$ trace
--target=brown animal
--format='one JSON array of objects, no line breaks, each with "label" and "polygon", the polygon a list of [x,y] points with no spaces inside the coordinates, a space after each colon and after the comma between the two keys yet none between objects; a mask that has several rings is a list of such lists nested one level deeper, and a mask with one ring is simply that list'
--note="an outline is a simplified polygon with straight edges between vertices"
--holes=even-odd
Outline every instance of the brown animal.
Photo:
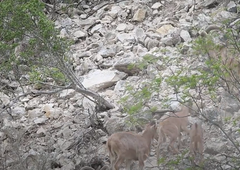
[{"label": "brown animal", "polygon": [[138,134],[134,132],[119,132],[112,134],[109,138],[107,142],[107,146],[109,153],[110,158],[111,166],[114,170],[119,170],[120,167],[124,160],[126,160],[126,166],[127,170],[130,170],[131,163],[134,159],[139,161],[139,170],[143,170],[144,164],[144,162],[147,158],[150,152],[151,147],[151,143],[156,133],[157,128],[155,122],[148,123],[145,127],[144,131],[140,134]]},{"label": "brown animal", "polygon": [[181,111],[174,113],[169,114],[171,115],[165,115],[160,119],[158,131],[158,136],[157,155],[157,160],[159,160],[160,145],[165,142],[167,137],[170,139],[170,142],[168,146],[168,151],[170,147],[172,151],[174,154],[179,153],[178,149],[175,148],[174,145],[178,138],[178,148],[180,148],[181,144],[181,132],[184,131],[188,134],[189,134],[189,130],[187,127],[189,123],[188,116],[190,115],[188,107],[184,106],[182,106],[181,109]]},{"label": "brown animal", "polygon": [[193,157],[193,161],[196,163],[197,158],[197,154],[199,154],[200,158],[198,163],[201,163],[203,158],[203,152],[204,148],[203,143],[203,129],[200,123],[194,123],[191,128],[190,133],[190,153]]}]

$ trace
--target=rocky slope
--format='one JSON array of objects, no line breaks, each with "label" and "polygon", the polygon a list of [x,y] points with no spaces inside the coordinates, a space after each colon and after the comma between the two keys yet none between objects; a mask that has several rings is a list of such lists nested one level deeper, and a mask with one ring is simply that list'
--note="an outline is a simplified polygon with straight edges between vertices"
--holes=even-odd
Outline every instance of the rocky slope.
[{"label": "rocky slope", "polygon": [[[91,166],[95,169],[99,169],[104,165],[109,164],[109,160],[105,145],[106,140],[109,135],[117,131],[128,130],[132,127],[124,121],[128,118],[126,113],[121,111],[121,106],[118,102],[125,94],[126,87],[129,83],[137,89],[143,82],[150,81],[157,75],[166,76],[179,68],[173,65],[166,67],[159,58],[152,63],[147,63],[146,68],[142,70],[138,68],[128,69],[132,64],[143,61],[145,55],[166,56],[181,61],[182,65],[188,66],[192,64],[185,55],[193,55],[191,42],[212,24],[216,24],[220,26],[225,19],[236,18],[239,6],[236,2],[215,0],[207,1],[195,0],[195,6],[191,0],[161,1],[143,0],[113,2],[102,1],[81,1],[79,8],[69,8],[66,14],[61,14],[55,22],[57,27],[60,31],[60,36],[73,39],[75,43],[71,48],[75,72],[78,77],[83,79],[84,86],[97,92],[117,107],[107,112],[95,113],[95,105],[88,99],[72,90],[65,90],[56,95],[26,96],[12,106],[11,113],[14,118],[13,120],[5,110],[1,115],[0,143],[1,147],[1,162],[0,169],[44,169],[67,170],[79,170],[86,165]],[[204,122],[205,135],[205,152],[206,166],[210,169],[232,169],[232,165],[224,155],[235,157],[238,153],[232,144],[219,129]],[[145,165],[145,169],[186,169],[192,167],[186,155],[173,155],[169,153],[162,146],[162,155],[167,159],[157,168],[155,152],[154,147]],[[240,104],[228,96],[222,94],[222,110],[215,110],[211,102],[206,106],[206,110],[209,114],[212,120],[223,123],[224,118],[230,115],[236,118],[240,116]],[[172,90],[162,84],[161,93],[157,99],[152,99],[151,104],[155,104],[161,109],[161,98],[172,95]],[[222,125],[227,134],[232,130],[232,137],[235,141],[240,142],[240,134],[238,133],[239,123],[237,125],[229,124]],[[6,105],[11,102],[9,97],[4,93],[0,93],[2,104]],[[186,143],[182,149],[183,154],[188,148],[188,137],[184,136]],[[198,118],[191,118],[192,122]],[[196,66],[201,63],[192,63]],[[144,117],[151,118],[150,114]],[[172,161],[171,165],[165,163]],[[175,102],[169,104],[174,106]],[[16,88],[16,93],[20,91]],[[98,4],[93,7],[94,3]]]}]

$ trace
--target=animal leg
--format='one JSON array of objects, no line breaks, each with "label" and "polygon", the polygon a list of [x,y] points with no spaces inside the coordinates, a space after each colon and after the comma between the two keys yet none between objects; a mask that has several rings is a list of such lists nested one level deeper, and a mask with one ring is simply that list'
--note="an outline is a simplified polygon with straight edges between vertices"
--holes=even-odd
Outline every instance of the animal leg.
[{"label": "animal leg", "polygon": [[190,149],[191,163],[194,164],[195,164],[195,153],[194,142],[191,141],[190,144]]},{"label": "animal leg", "polygon": [[131,160],[126,160],[126,168],[127,170],[131,170],[131,166],[132,162]]},{"label": "animal leg", "polygon": [[157,149],[156,148],[157,156],[157,165],[160,165],[158,163],[160,156],[160,146],[162,142],[162,140],[161,135],[159,135]]},{"label": "animal leg", "polygon": [[113,167],[116,161],[116,155],[112,154],[110,154],[110,165],[113,170]]},{"label": "animal leg", "polygon": [[142,153],[144,152],[140,153],[138,157],[139,163],[139,170],[143,170],[144,164],[144,158],[143,160],[144,153]]},{"label": "animal leg", "polygon": [[119,170],[120,166],[124,160],[123,158],[119,157],[118,157],[114,166],[114,168],[115,170]]},{"label": "animal leg", "polygon": [[202,142],[199,142],[198,144],[198,148],[200,156],[199,163],[201,164],[203,160],[203,153],[204,147]]},{"label": "animal leg", "polygon": [[175,140],[176,142],[176,137],[172,137],[170,140],[170,142],[168,148],[169,146],[174,154],[178,154],[179,153],[178,148],[177,150],[174,146]]},{"label": "animal leg", "polygon": [[180,149],[181,145],[182,141],[181,143],[181,133],[179,133],[178,138],[178,151]]}]

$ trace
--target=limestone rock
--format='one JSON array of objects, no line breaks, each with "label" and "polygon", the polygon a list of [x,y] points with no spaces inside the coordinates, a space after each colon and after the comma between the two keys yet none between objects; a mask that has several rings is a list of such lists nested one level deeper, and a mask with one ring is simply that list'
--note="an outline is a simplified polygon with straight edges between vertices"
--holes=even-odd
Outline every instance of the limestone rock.
[{"label": "limestone rock", "polygon": [[73,35],[77,38],[82,38],[86,37],[86,33],[82,32],[84,31],[79,30],[73,33]]},{"label": "limestone rock", "polygon": [[123,131],[124,131],[125,128],[126,130],[126,126],[124,122],[124,119],[117,117],[113,117],[111,118],[106,122],[105,126],[107,131],[108,131],[109,135],[110,135],[116,132]]},{"label": "limestone rock", "polygon": [[90,72],[87,75],[83,76],[83,80],[84,79],[82,83],[84,86],[84,87],[97,90],[101,90],[112,86],[113,85],[118,81],[126,77],[126,74],[121,72],[110,70],[94,70]]},{"label": "limestone rock", "polygon": [[146,10],[144,9],[138,9],[134,15],[132,20],[135,21],[136,21],[140,22],[144,20],[146,15]]},{"label": "limestone rock", "polygon": [[182,38],[184,42],[190,42],[192,40],[190,35],[188,31],[184,30],[183,29],[180,33],[180,37]]},{"label": "limestone rock", "polygon": [[226,144],[221,142],[208,141],[206,144],[206,147],[204,152],[209,154],[212,155],[213,155],[217,154],[222,153],[227,150]]},{"label": "limestone rock", "polygon": [[75,94],[76,93],[75,90],[71,89],[67,89],[62,91],[61,90],[59,97],[65,99],[73,97]]},{"label": "limestone rock", "polygon": [[45,124],[48,119],[47,117],[40,117],[42,118],[38,118],[34,119],[34,123],[38,125]]},{"label": "limestone rock", "polygon": [[157,29],[156,32],[164,36],[165,35],[169,33],[169,31],[174,29],[174,27],[170,24],[166,24],[168,25],[164,25]]},{"label": "limestone rock", "polygon": [[33,119],[37,117],[40,117],[44,115],[44,113],[40,110],[42,109],[37,108],[36,109],[28,110],[27,112],[28,118]]},{"label": "limestone rock", "polygon": [[5,94],[1,92],[0,93],[0,105],[5,106],[6,106],[10,103],[10,99],[9,96],[8,96]]},{"label": "limestone rock", "polygon": [[235,2],[234,1],[230,1],[227,5],[227,11],[235,13],[237,13],[237,6]]},{"label": "limestone rock", "polygon": [[127,58],[123,58],[123,59],[118,61],[114,64],[114,68],[119,71],[127,73],[129,75],[133,75],[140,72],[140,69],[136,66],[135,65],[139,60],[138,58],[132,57],[125,57]]},{"label": "limestone rock", "polygon": [[157,2],[153,4],[151,8],[154,9],[158,9],[163,6],[162,5],[160,2],[159,2]]},{"label": "limestone rock", "polygon": [[128,26],[124,23],[122,23],[118,25],[116,29],[118,31],[125,31],[127,27]]}]

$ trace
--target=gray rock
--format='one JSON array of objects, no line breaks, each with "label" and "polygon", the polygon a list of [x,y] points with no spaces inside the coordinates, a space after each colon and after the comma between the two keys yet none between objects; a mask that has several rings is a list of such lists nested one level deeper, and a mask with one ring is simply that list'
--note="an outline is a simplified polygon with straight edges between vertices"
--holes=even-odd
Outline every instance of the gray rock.
[{"label": "gray rock", "polygon": [[163,6],[162,5],[160,2],[159,2],[157,2],[153,4],[151,8],[154,9],[158,9]]},{"label": "gray rock", "polygon": [[70,37],[69,36],[69,35],[66,29],[64,27],[62,30],[61,28],[60,35],[58,35],[62,38]]},{"label": "gray rock", "polygon": [[204,1],[203,6],[207,8],[213,8],[217,6],[220,2],[219,0],[207,0],[209,1]]},{"label": "gray rock", "polygon": [[69,159],[69,162],[64,164],[63,165],[60,170],[75,170],[75,164],[71,161]]},{"label": "gray rock", "polygon": [[234,1],[230,1],[227,6],[227,11],[235,13],[237,13],[237,6],[235,2]]},{"label": "gray rock", "polygon": [[181,42],[181,40],[180,36],[176,36],[178,35],[174,36],[170,36],[163,38],[162,38],[161,42],[166,46],[174,46],[179,43]]},{"label": "gray rock", "polygon": [[99,53],[103,58],[110,57],[114,57],[116,53],[116,45],[113,45],[109,46],[105,47],[107,46],[103,46],[99,52]]},{"label": "gray rock", "polygon": [[122,42],[122,43],[129,42],[134,42],[135,39],[133,34],[131,33],[121,33],[117,34],[117,36],[118,40]]},{"label": "gray rock", "polygon": [[159,41],[155,39],[150,39],[152,38],[147,37],[144,42],[144,43],[148,50],[150,50],[155,47],[158,47],[159,45]]},{"label": "gray rock", "polygon": [[116,132],[123,131],[126,129],[126,126],[123,118],[116,117],[113,117],[109,118],[107,122],[105,124],[106,130],[108,131],[109,135],[110,135]]},{"label": "gray rock", "polygon": [[118,61],[114,64],[114,68],[119,71],[127,73],[128,75],[132,75],[136,74],[140,72],[140,69],[136,66],[138,61],[139,61],[139,59],[135,57],[131,57],[131,54],[130,57],[126,57]]},{"label": "gray rock", "polygon": [[38,118],[34,119],[34,123],[38,125],[45,124],[48,119],[47,117],[41,117],[43,118]]},{"label": "gray rock", "polygon": [[121,23],[120,25],[119,23],[116,29],[118,31],[125,31],[127,29],[127,25],[125,23]]},{"label": "gray rock", "polygon": [[77,38],[82,38],[86,37],[86,33],[82,32],[84,31],[79,30],[73,33],[73,35]]},{"label": "gray rock", "polygon": [[103,31],[102,33],[103,27],[103,25],[102,24],[98,24],[93,27],[92,28],[90,32],[93,34],[99,32],[100,32],[104,35]]},{"label": "gray rock", "polygon": [[222,97],[221,104],[222,107],[221,108],[227,112],[229,112],[231,114],[235,113],[233,112],[238,112],[240,108],[240,103],[228,94],[226,93],[224,93]]},{"label": "gray rock", "polygon": [[111,44],[115,44],[116,43],[118,39],[115,33],[111,32],[107,32],[105,35],[105,40],[106,38],[107,43]]},{"label": "gray rock", "polygon": [[41,127],[37,130],[36,134],[39,136],[37,137],[44,137],[46,134],[46,130],[42,127]]},{"label": "gray rock", "polygon": [[144,42],[145,37],[146,39],[146,34],[144,30],[142,28],[138,28],[138,26],[134,31],[134,36],[136,40],[140,42]]},{"label": "gray rock", "polygon": [[97,54],[93,57],[93,61],[100,63],[104,62],[103,61],[103,59],[102,55],[100,55],[99,53]]},{"label": "gray rock", "polygon": [[67,89],[62,91],[61,91],[59,95],[59,97],[63,99],[67,99],[73,97],[75,94],[76,93],[75,90],[71,89]]},{"label": "gray rock", "polygon": [[37,108],[38,109],[28,110],[27,113],[29,119],[32,119],[43,116],[44,114],[41,109]]},{"label": "gray rock", "polygon": [[62,129],[61,130],[60,134],[61,132],[62,134],[64,139],[69,139],[70,138],[72,134],[72,130],[68,128],[70,127],[67,126]]},{"label": "gray rock", "polygon": [[99,138],[99,143],[102,143],[103,144],[107,142],[108,138],[107,136],[103,136]]},{"label": "gray rock", "polygon": [[25,108],[23,107],[17,106],[13,108],[11,114],[13,117],[18,117],[19,118],[26,114]]},{"label": "gray rock", "polygon": [[81,14],[80,17],[82,19],[86,19],[88,15],[86,14]]},{"label": "gray rock", "polygon": [[77,55],[74,57],[82,58],[86,58],[91,56],[93,54],[89,51],[84,51],[86,52],[81,51],[77,51],[75,55]]},{"label": "gray rock", "polygon": [[227,147],[226,143],[220,142],[216,140],[214,141],[207,141],[206,144],[205,150],[204,152],[211,155],[215,155],[220,153],[224,153],[227,149]]},{"label": "gray rock", "polygon": [[64,27],[71,26],[73,22],[72,21],[68,16],[67,18],[63,18],[60,22],[61,26]]},{"label": "gray rock", "polygon": [[188,31],[184,30],[183,29],[180,33],[180,37],[182,38],[184,42],[190,42],[192,40],[190,35]]},{"label": "gray rock", "polygon": [[214,16],[212,19],[214,20],[212,21],[219,22],[223,21],[227,19],[232,19],[237,17],[237,15],[238,14],[234,13],[228,11],[222,10],[220,11],[215,15]]},{"label": "gray rock", "polygon": [[122,10],[121,7],[117,6],[112,6],[111,11],[108,13],[111,17],[116,18],[119,12]]},{"label": "gray rock", "polygon": [[97,19],[98,18],[92,17],[87,18],[89,19],[78,20],[78,23],[81,25],[79,26],[85,27],[83,26],[88,26],[94,24]]}]

